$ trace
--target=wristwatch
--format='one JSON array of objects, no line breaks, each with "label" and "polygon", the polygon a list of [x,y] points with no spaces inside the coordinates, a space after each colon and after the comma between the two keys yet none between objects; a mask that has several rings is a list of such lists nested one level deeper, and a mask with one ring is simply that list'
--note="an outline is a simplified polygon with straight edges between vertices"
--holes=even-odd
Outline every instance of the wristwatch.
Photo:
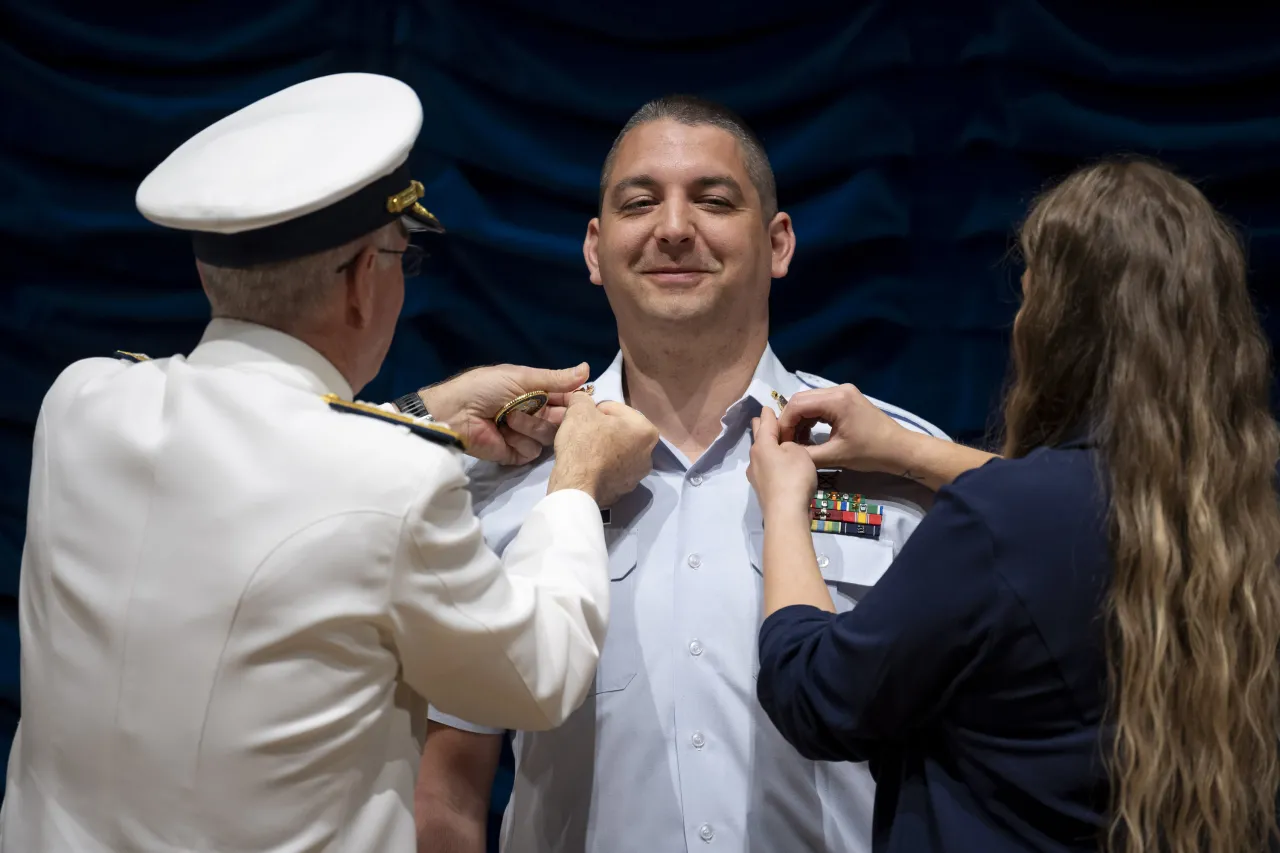
[{"label": "wristwatch", "polygon": [[393,404],[401,413],[430,422],[435,422],[435,419],[426,408],[421,396],[416,391],[393,400]]}]

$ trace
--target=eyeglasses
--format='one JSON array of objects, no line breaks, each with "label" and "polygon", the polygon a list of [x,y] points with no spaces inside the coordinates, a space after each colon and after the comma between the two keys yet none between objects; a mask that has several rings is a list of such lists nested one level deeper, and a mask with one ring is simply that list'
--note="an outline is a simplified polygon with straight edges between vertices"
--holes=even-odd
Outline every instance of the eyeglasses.
[{"label": "eyeglasses", "polygon": [[[380,247],[377,252],[401,255],[402,270],[405,278],[412,278],[420,274],[423,261],[427,255],[421,246],[410,243],[402,250],[393,250]],[[358,258],[359,254],[337,268],[334,272],[344,272],[350,268]]]}]

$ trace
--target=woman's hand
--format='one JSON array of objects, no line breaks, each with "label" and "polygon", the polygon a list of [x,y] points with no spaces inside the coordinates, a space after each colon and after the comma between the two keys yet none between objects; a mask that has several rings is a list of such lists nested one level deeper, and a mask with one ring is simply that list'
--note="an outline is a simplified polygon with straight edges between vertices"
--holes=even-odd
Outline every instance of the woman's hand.
[{"label": "woman's hand", "polygon": [[[789,400],[779,420],[779,440],[802,444],[816,467],[885,473],[913,480],[935,491],[952,482],[964,472],[981,466],[994,459],[995,455],[905,428],[864,396],[853,385],[802,391]],[[809,429],[818,421],[831,425],[832,433],[825,443],[814,445],[809,443]]]},{"label": "woman's hand", "polygon": [[778,421],[771,408],[766,407],[759,418],[753,420],[754,441],[747,476],[757,494],[764,519],[764,537],[762,558],[764,611],[766,617],[782,607],[799,604],[834,612],[833,601],[818,567],[810,527],[809,506],[817,485],[816,468],[806,447],[790,442],[780,442]]},{"label": "woman's hand", "polygon": [[810,501],[817,487],[817,470],[807,448],[797,444],[780,441],[778,421],[771,408],[765,407],[760,417],[753,419],[752,425],[754,439],[747,476],[757,495],[763,514],[768,517],[779,511],[803,514],[807,518]]},{"label": "woman's hand", "polygon": [[[793,396],[786,405],[779,420],[779,436],[782,441],[795,441],[806,446],[809,455],[817,467],[901,474],[915,434],[898,424],[895,420],[872,403],[854,385],[846,384],[841,386],[803,391]],[[813,445],[808,442],[809,431],[817,421],[831,426],[831,436],[824,443]]]}]

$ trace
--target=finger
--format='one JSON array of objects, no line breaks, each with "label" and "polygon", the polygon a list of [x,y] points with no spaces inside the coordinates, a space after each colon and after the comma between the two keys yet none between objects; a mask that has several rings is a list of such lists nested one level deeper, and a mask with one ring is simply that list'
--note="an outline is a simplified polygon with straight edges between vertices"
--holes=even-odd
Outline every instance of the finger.
[{"label": "finger", "polygon": [[779,435],[780,441],[791,441],[798,444],[806,444],[810,443],[812,427],[818,422],[816,418],[803,418],[792,428],[787,427],[780,417],[779,422]]},{"label": "finger", "polygon": [[552,392],[548,392],[548,396],[547,407],[563,407],[567,406],[569,396],[575,391],[582,390],[576,388],[566,392],[560,391]]},{"label": "finger", "polygon": [[625,416],[629,411],[634,411],[624,404],[614,401],[604,401],[596,405],[598,409],[606,414],[617,416]]},{"label": "finger", "polygon": [[564,416],[566,412],[565,406],[547,406],[537,413],[536,417],[544,420],[556,426],[563,422]]},{"label": "finger", "polygon": [[808,453],[816,468],[836,468],[841,467],[841,460],[837,452],[838,448],[829,443],[815,445],[805,445],[804,448]]},{"label": "finger", "polygon": [[589,365],[585,361],[575,367],[557,370],[518,366],[514,369],[514,378],[525,392],[539,390],[551,393],[565,393],[575,391],[588,381],[590,373]]},{"label": "finger", "polygon": [[522,412],[514,411],[507,416],[506,424],[513,432],[531,439],[544,446],[550,446],[554,441],[557,426],[540,417],[532,416]]},{"label": "finger", "polygon": [[595,407],[595,402],[591,395],[584,392],[578,392],[576,391],[567,395],[565,404],[565,408],[568,409],[578,406],[588,405]]},{"label": "finger", "polygon": [[829,424],[838,419],[840,396],[837,388],[824,388],[803,391],[790,398],[779,419],[780,429],[791,433],[802,420],[820,420]]},{"label": "finger", "polygon": [[771,408],[764,407],[759,418],[759,426],[754,437],[756,442],[768,445],[777,445],[779,434],[779,426],[777,418]]},{"label": "finger", "polygon": [[519,433],[509,426],[503,426],[500,431],[507,445],[522,459],[528,461],[540,455],[542,451],[542,445],[534,439]]},{"label": "finger", "polygon": [[759,431],[760,427],[760,417],[753,417],[751,423],[751,428],[753,440],[754,440]]}]

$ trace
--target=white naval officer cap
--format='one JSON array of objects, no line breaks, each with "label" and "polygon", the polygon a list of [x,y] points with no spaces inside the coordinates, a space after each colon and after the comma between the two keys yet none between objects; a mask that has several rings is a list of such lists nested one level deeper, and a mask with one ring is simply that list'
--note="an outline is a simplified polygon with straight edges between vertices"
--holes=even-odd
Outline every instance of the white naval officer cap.
[{"label": "white naval officer cap", "polygon": [[367,73],[342,73],[302,82],[257,101],[207,127],[180,146],[146,177],[136,192],[136,206],[147,219],[162,226],[192,232],[196,258],[213,266],[239,268],[293,259],[342,245],[400,219],[409,231],[444,232],[440,222],[420,203],[424,185],[412,179],[406,161],[424,120],[421,103],[411,87],[393,78]]}]

